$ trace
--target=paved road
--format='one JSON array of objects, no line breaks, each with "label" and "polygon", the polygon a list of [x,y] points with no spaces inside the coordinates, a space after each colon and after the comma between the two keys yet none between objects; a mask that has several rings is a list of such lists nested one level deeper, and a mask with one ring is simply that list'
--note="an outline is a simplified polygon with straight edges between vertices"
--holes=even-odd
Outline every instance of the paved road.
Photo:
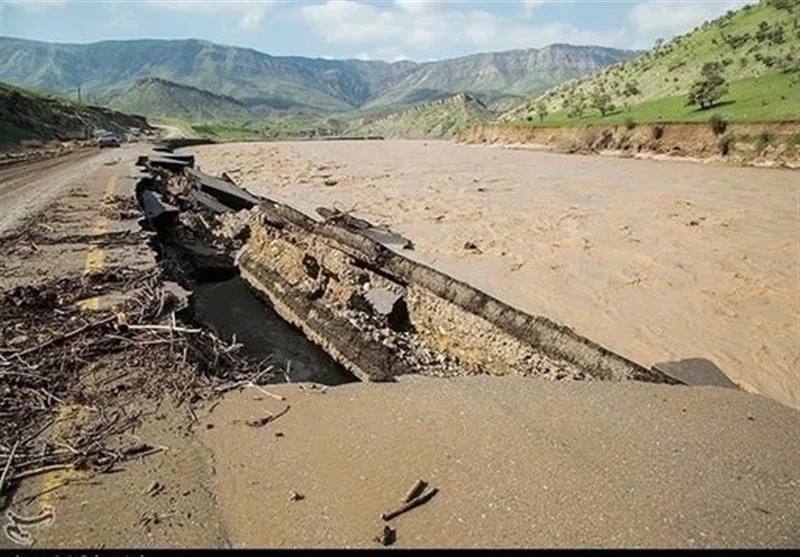
[{"label": "paved road", "polygon": [[0,234],[20,223],[26,216],[34,214],[50,201],[70,188],[84,184],[100,169],[113,161],[118,161],[119,168],[127,168],[137,155],[148,148],[143,144],[131,144],[120,148],[107,150],[87,149],[52,159],[25,164],[16,165],[0,171]]}]

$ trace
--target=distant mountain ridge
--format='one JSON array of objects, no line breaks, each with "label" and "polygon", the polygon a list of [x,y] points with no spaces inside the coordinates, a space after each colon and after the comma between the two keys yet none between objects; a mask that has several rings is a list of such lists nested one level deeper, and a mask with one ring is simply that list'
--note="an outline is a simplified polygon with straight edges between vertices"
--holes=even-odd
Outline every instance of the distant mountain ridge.
[{"label": "distant mountain ridge", "polygon": [[193,39],[112,41],[86,44],[61,44],[2,37],[0,41],[0,73],[6,81],[43,91],[64,92],[80,87],[92,100],[97,99],[123,107],[122,100],[114,101],[112,93],[124,96],[125,88],[136,88],[142,78],[157,78],[230,98],[261,114],[278,111],[289,112],[343,113],[382,107],[400,108],[466,91],[486,103],[534,94],[566,80],[577,77],[633,56],[636,52],[602,47],[557,44],[542,48],[478,54],[427,63],[321,59],[292,56],[274,56],[251,49],[227,46]]},{"label": "distant mountain ridge", "polygon": [[112,91],[100,100],[102,104],[114,109],[136,114],[145,114],[149,116],[178,118],[188,121],[240,121],[253,117],[252,113],[245,104],[229,96],[215,94],[205,90],[190,86],[178,84],[161,78],[150,77],[138,80],[129,87]]}]

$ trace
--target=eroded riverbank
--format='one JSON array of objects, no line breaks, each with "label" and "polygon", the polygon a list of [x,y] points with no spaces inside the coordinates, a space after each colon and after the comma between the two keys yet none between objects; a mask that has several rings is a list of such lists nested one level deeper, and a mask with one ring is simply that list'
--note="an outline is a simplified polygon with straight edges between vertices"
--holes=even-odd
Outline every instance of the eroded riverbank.
[{"label": "eroded riverbank", "polygon": [[255,194],[263,194],[313,213],[317,206],[336,206],[377,224],[385,224],[413,241],[415,249],[406,254],[471,284],[524,311],[547,316],[644,365],[696,357],[710,360],[741,386],[796,407],[800,404],[799,300],[800,222],[797,213],[799,191],[798,173],[788,171],[512,151],[431,141],[395,141],[373,142],[313,142],[233,144],[195,147],[200,167],[211,173],[226,172]]}]

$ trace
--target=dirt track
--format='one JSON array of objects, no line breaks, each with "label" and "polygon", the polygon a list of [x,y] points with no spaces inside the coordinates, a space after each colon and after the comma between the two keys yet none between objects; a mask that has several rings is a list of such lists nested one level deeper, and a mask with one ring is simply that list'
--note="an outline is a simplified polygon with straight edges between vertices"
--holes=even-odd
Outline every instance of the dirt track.
[{"label": "dirt track", "polygon": [[406,252],[478,287],[527,312],[547,316],[644,365],[690,358],[707,358],[743,387],[800,408],[800,215],[800,172],[736,167],[684,162],[639,160],[509,150],[436,141],[395,141],[260,143],[196,147],[200,165],[214,173],[226,171],[255,193],[275,197],[313,213],[316,207],[335,205],[376,223],[384,223],[413,240],[417,251]]}]

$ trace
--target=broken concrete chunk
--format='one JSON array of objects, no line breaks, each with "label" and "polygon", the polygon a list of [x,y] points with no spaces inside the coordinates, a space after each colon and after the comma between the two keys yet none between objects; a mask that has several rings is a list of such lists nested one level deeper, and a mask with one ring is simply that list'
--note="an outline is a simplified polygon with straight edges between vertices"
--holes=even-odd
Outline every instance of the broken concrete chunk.
[{"label": "broken concrete chunk", "polygon": [[154,227],[158,227],[164,225],[172,223],[180,211],[177,207],[166,202],[155,192],[148,190],[144,190],[141,195],[141,201],[146,218]]},{"label": "broken concrete chunk", "polygon": [[401,295],[384,288],[372,288],[366,292],[364,296],[366,300],[371,306],[375,313],[386,317],[394,311],[396,305],[403,300]]},{"label": "broken concrete chunk", "polygon": [[402,295],[384,288],[371,288],[362,294],[354,292],[349,301],[349,307],[367,313],[381,320],[385,320],[389,327],[396,331],[407,331],[411,327],[407,305]]},{"label": "broken concrete chunk", "polygon": [[196,188],[234,210],[240,210],[249,209],[259,204],[260,200],[245,190],[226,180],[209,175],[192,168],[187,168],[185,174]]},{"label": "broken concrete chunk", "polygon": [[727,375],[718,366],[708,359],[702,358],[689,358],[678,361],[670,361],[657,363],[652,366],[654,370],[658,371],[678,380],[687,385],[694,386],[716,386],[737,389],[738,385],[729,379]]}]

